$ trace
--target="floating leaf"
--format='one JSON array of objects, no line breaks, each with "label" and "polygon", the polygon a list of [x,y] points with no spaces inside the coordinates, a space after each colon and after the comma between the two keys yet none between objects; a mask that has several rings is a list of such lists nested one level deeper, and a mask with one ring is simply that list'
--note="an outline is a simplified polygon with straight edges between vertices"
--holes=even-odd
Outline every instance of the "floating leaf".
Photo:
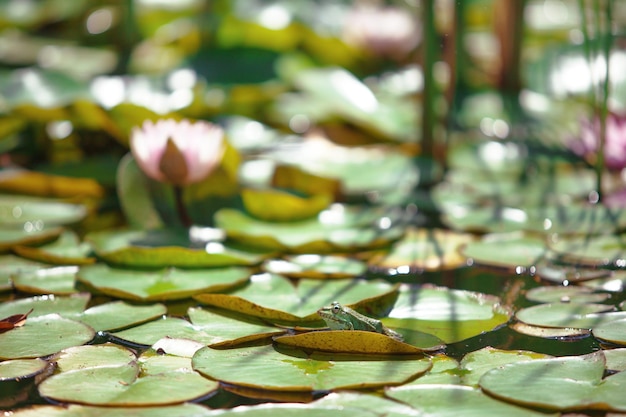
[{"label": "floating leaf", "polygon": [[177,267],[192,268],[252,265],[260,263],[263,258],[263,254],[247,252],[233,249],[216,242],[209,247],[193,248],[189,238],[189,232],[165,229],[156,231],[128,231],[98,232],[87,234],[86,239],[91,242],[98,257],[109,263],[119,266],[153,268]]},{"label": "floating leaf", "polygon": [[32,358],[40,357],[52,354],[69,347],[82,345],[88,342],[93,338],[95,333],[90,327],[76,321],[66,319],[56,314],[49,314],[28,319],[24,326],[16,328],[11,331],[0,334],[0,358],[7,359]]},{"label": "floating leaf", "polygon": [[166,355],[161,356],[145,354],[136,359],[130,351],[116,345],[93,345],[68,349],[60,353],[57,360],[58,371],[39,385],[39,392],[44,397],[60,401],[93,405],[140,406],[176,404],[204,396],[217,389],[217,383],[202,377],[190,369],[191,362],[189,358]]},{"label": "floating leaf", "polygon": [[50,268],[43,268],[31,271],[25,271],[14,274],[12,280],[14,287],[20,291],[28,293],[66,295],[76,293],[75,282],[76,273],[78,272],[78,266],[58,266]]},{"label": "floating leaf", "polygon": [[392,303],[396,296],[397,287],[381,281],[349,280],[333,281],[301,280],[296,287],[286,278],[276,275],[266,273],[253,276],[249,285],[240,290],[227,294],[199,294],[193,298],[208,305],[238,313],[260,318],[271,322],[302,325],[309,324],[321,324],[322,321],[317,314],[317,310],[323,306],[329,304],[339,298],[344,305],[354,308],[360,305],[371,308],[375,306],[382,310],[388,307]]},{"label": "floating leaf", "polygon": [[[54,197],[65,198],[69,197],[90,198],[101,198],[105,193],[103,187],[97,182],[90,178],[76,178],[46,174],[46,173],[24,170],[19,169],[10,171],[4,170],[3,175],[0,179],[0,191],[46,197]],[[84,214],[79,217],[73,211],[69,217],[70,211],[62,211],[62,216],[64,221],[78,221]]]},{"label": "floating leaf", "polygon": [[376,255],[369,260],[370,267],[392,271],[396,273],[408,273],[414,271],[426,271],[454,269],[466,265],[467,259],[458,252],[459,247],[473,240],[471,235],[452,232],[439,229],[425,229],[409,228],[401,239],[393,244],[388,253]]},{"label": "floating leaf", "polygon": [[563,303],[550,303],[530,307],[519,310],[516,314],[517,319],[527,324],[546,327],[577,328],[590,329],[600,325],[608,321],[612,321],[626,317],[626,312],[622,311],[618,312],[613,310],[613,306],[601,304]]},{"label": "floating leaf", "polygon": [[11,285],[10,278],[16,274],[36,271],[46,265],[40,264],[42,263],[32,261],[13,255],[0,255],[0,291],[10,289]]},{"label": "floating leaf", "polygon": [[413,385],[387,389],[385,394],[392,398],[406,403],[424,415],[436,417],[443,417],[457,415],[465,417],[504,416],[511,417],[557,417],[557,415],[534,411],[499,401],[485,394],[479,389],[466,386],[444,385],[432,384],[434,385]]},{"label": "floating leaf", "polygon": [[403,231],[396,227],[385,229],[377,229],[373,227],[364,228],[358,227],[342,218],[327,220],[329,211],[321,212],[318,218],[287,223],[266,222],[252,218],[239,211],[231,209],[224,209],[216,213],[215,220],[217,225],[225,230],[228,236],[233,239],[251,245],[267,249],[304,253],[324,253],[368,249],[385,245],[401,236]]},{"label": "floating leaf", "polygon": [[429,350],[437,350],[443,348],[442,344],[427,346],[423,348],[419,348],[409,344],[398,341],[388,336],[373,332],[353,330],[352,331],[342,330],[331,330],[327,331],[315,331],[294,335],[275,337],[273,342],[308,352],[328,352],[354,354],[397,355],[417,355]]},{"label": "floating leaf", "polygon": [[73,204],[61,202],[55,200],[11,195],[12,196],[0,195],[0,227],[10,227],[22,229],[29,223],[35,229],[39,225],[48,227],[66,225],[76,223],[83,219],[87,213],[85,206],[77,204]]},{"label": "floating leaf", "polygon": [[611,294],[605,293],[598,293],[588,288],[575,286],[559,287],[547,286],[545,287],[538,287],[530,289],[526,294],[526,298],[531,301],[543,303],[560,302],[567,303],[571,302],[580,303],[600,303],[609,299]]},{"label": "floating leaf", "polygon": [[124,328],[133,325],[140,324],[166,314],[167,310],[165,306],[161,304],[154,304],[142,306],[136,306],[120,301],[115,301],[109,303],[101,304],[90,308],[75,317],[72,318],[90,326],[97,331],[109,331]]},{"label": "floating leaf", "polygon": [[276,190],[257,190],[248,188],[242,191],[242,195],[243,203],[248,213],[255,217],[264,221],[275,222],[296,221],[306,219],[314,216],[324,209],[328,207],[333,200],[332,196],[328,194],[313,195],[309,197],[302,197],[282,191]]},{"label": "floating leaf", "polygon": [[81,242],[76,234],[70,231],[64,231],[56,241],[38,247],[18,246],[12,249],[15,253],[25,258],[50,264],[69,265],[74,265],[89,264],[95,262],[95,258],[87,256],[91,253],[91,246],[85,242]]},{"label": "floating leaf", "polygon": [[606,360],[606,369],[610,371],[622,371],[626,370],[626,348],[617,348],[615,349],[603,350]]},{"label": "floating leaf", "polygon": [[250,271],[246,268],[235,267],[198,270],[183,270],[172,268],[155,271],[142,271],[126,269],[115,269],[103,264],[82,266],[77,275],[78,280],[104,293],[117,297],[129,299],[147,301],[181,299],[203,292],[222,291],[241,285],[249,279]]},{"label": "floating leaf", "polygon": [[167,337],[193,340],[207,345],[220,346],[233,346],[239,343],[260,340],[285,333],[281,330],[273,327],[260,324],[249,323],[244,321],[231,318],[198,308],[190,308],[188,312],[191,322],[180,318],[168,317],[118,332],[111,334],[116,338],[144,345],[152,345],[162,338]]},{"label": "floating leaf", "polygon": [[565,238],[558,239],[550,244],[550,249],[557,253],[559,260],[579,266],[588,266],[592,267],[609,266],[614,266],[618,267],[623,266],[623,261],[626,254],[625,250],[626,246],[622,236],[610,235],[600,235],[598,236],[585,236]]},{"label": "floating leaf", "polygon": [[525,268],[529,268],[538,264],[547,255],[547,249],[543,239],[517,234],[503,234],[501,235],[489,235],[478,241],[469,243],[461,249],[461,253],[468,258],[472,259],[474,263],[484,265],[515,270],[521,267]]},{"label": "floating leaf", "polygon": [[[359,416],[368,415],[371,411],[378,416],[388,416],[392,417],[409,416],[417,417],[415,410],[407,406],[396,401],[392,401],[378,395],[369,394],[354,392],[340,392],[336,393],[331,393],[310,404],[313,409],[324,406],[334,406],[341,407]],[[332,414],[334,417],[335,413],[333,410]]]},{"label": "floating leaf", "polygon": [[541,264],[536,267],[535,275],[543,280],[561,285],[568,285],[572,283],[584,282],[610,276],[612,271],[599,269],[591,269],[579,268],[575,266],[571,267],[559,265]]},{"label": "floating leaf", "polygon": [[358,277],[364,274],[367,270],[367,266],[364,262],[348,257],[340,256],[309,254],[304,254],[300,255],[288,255],[281,259],[276,259],[267,261],[263,264],[263,268],[268,272],[282,275],[292,278],[325,279],[341,279]]},{"label": "floating leaf", "polygon": [[0,383],[8,381],[20,380],[30,378],[40,374],[48,367],[48,361],[37,358],[35,359],[21,359],[9,360],[0,362]]},{"label": "floating leaf", "polygon": [[62,296],[46,295],[20,299],[0,304],[0,317],[16,314],[20,314],[33,308],[33,312],[30,316],[31,318],[51,314],[58,314],[66,317],[82,313],[90,299],[90,294],[86,293],[82,293],[69,296]]},{"label": "floating leaf", "polygon": [[604,322],[594,327],[592,331],[594,336],[600,340],[620,345],[626,345],[626,315],[625,317],[612,321]]},{"label": "floating leaf", "polygon": [[17,314],[6,317],[0,319],[0,334],[10,330],[14,329],[14,328],[23,326],[29,314],[34,310],[31,308],[29,311],[22,314]]},{"label": "floating leaf", "polygon": [[586,355],[533,360],[505,365],[487,372],[480,380],[480,387],[493,396],[524,405],[552,410],[567,411],[579,410],[626,411],[626,400],[623,395],[623,387],[626,382],[626,373],[621,372],[603,379],[605,367],[605,358],[601,351]]},{"label": "floating leaf", "polygon": [[34,229],[31,231],[27,231],[23,229],[0,229],[0,253],[8,252],[17,246],[34,246],[47,243],[57,239],[64,229],[61,228],[46,228],[42,229]]},{"label": "floating leaf", "polygon": [[447,343],[459,341],[494,329],[508,321],[512,314],[509,310],[501,306],[499,298],[494,296],[474,292],[450,289],[444,287],[420,286],[403,285],[400,290],[400,294],[388,318],[382,319],[384,324],[395,329],[405,335],[411,330],[415,330],[434,335]]},{"label": "floating leaf", "polygon": [[21,409],[14,411],[14,416],[21,417],[117,417],[121,415],[132,415],[135,417],[186,417],[190,416],[207,417],[214,415],[210,410],[200,405],[191,403],[186,403],[178,405],[153,407],[106,407],[88,406],[72,404],[64,406],[39,405]]},{"label": "floating leaf", "polygon": [[545,327],[530,325],[520,321],[518,321],[509,325],[511,329],[521,334],[535,337],[539,337],[549,339],[565,340],[586,337],[591,333],[589,329],[552,327]]},{"label": "floating leaf", "polygon": [[[371,388],[387,385],[398,385],[416,377],[428,370],[431,366],[429,359],[364,361],[354,360],[320,360],[286,355],[278,352],[271,346],[218,350],[207,347],[199,350],[194,356],[192,361],[194,369],[212,379],[231,384],[268,390],[309,391],[317,390]],[[261,374],[264,378],[257,378]]]}]

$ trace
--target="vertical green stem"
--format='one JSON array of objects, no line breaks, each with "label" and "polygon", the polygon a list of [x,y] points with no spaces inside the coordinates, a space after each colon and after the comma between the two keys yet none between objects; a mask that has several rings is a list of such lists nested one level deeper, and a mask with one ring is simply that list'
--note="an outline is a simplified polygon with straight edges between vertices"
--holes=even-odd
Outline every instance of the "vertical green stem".
[{"label": "vertical green stem", "polygon": [[423,64],[424,86],[422,105],[422,153],[425,157],[434,159],[435,143],[435,129],[436,123],[435,102],[437,97],[433,74],[433,68],[436,58],[437,40],[437,36],[435,28],[434,9],[434,0],[424,0],[422,4],[423,6],[422,20],[424,36],[423,55]]}]

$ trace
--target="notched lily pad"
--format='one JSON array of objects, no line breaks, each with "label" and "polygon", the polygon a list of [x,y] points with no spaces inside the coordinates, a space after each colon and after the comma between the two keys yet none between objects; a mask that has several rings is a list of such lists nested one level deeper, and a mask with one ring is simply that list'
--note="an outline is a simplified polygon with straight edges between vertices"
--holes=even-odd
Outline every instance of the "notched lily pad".
[{"label": "notched lily pad", "polygon": [[617,411],[626,411],[626,399],[623,394],[623,387],[626,382],[626,373],[622,372],[603,378],[605,367],[605,356],[599,351],[588,355],[532,360],[505,365],[487,372],[479,381],[481,388],[497,398],[527,406],[561,411],[588,410]]},{"label": "notched lily pad", "polygon": [[145,268],[163,268],[167,267],[196,268],[255,265],[261,262],[267,254],[260,253],[246,252],[228,247],[218,242],[214,242],[207,246],[198,247],[190,241],[188,233],[176,230],[158,230],[154,231],[129,231],[97,232],[88,234],[86,238],[93,246],[98,257],[108,263],[124,267]]},{"label": "notched lily pad", "polygon": [[[306,391],[340,389],[361,389],[374,388],[386,385],[399,385],[426,372],[431,366],[429,359],[405,360],[326,360],[286,355],[278,352],[271,346],[247,348],[218,350],[207,347],[200,349],[193,357],[193,368],[210,378],[230,384],[256,388],[263,390]],[[257,376],[263,374],[263,379]]]},{"label": "notched lily pad", "polygon": [[59,401],[92,405],[123,406],[143,406],[177,404],[204,396],[217,390],[218,384],[203,377],[191,370],[190,358],[171,355],[156,355],[149,351],[137,358],[129,351],[119,346],[107,344],[77,347],[60,353],[57,360],[58,371],[39,385],[39,393],[44,397]]},{"label": "notched lily pad", "polygon": [[369,309],[380,314],[390,307],[397,296],[397,287],[382,281],[348,280],[338,281],[301,280],[296,287],[287,279],[281,276],[265,273],[256,275],[251,278],[250,284],[240,290],[227,294],[199,294],[193,298],[205,304],[237,313],[259,318],[270,322],[291,325],[321,325],[323,322],[316,313],[318,309],[340,298],[342,303],[354,309]]},{"label": "notched lily pad", "polygon": [[398,341],[388,336],[372,332],[360,331],[328,330],[330,331],[315,331],[294,335],[275,337],[273,342],[308,352],[325,352],[353,354],[396,355],[418,355],[429,350],[438,350],[443,347],[441,344],[421,349],[410,344]]},{"label": "notched lily pad", "polygon": [[259,323],[251,323],[229,317],[199,308],[189,308],[188,313],[190,321],[179,318],[169,317],[151,322],[112,334],[116,338],[143,345],[151,345],[160,339],[166,337],[193,340],[214,347],[232,347],[240,344],[267,339],[273,336],[284,334],[284,330]]},{"label": "notched lily pad", "polygon": [[224,291],[244,284],[250,276],[250,270],[242,267],[218,268],[198,270],[184,270],[173,268],[154,271],[144,271],[112,268],[103,264],[97,264],[81,267],[77,275],[79,281],[106,294],[121,298],[145,301],[168,300],[186,298],[198,293],[216,291]]},{"label": "notched lily pad", "polygon": [[50,264],[63,265],[75,265],[90,264],[95,262],[95,258],[89,256],[91,252],[91,246],[85,242],[81,242],[75,233],[68,231],[64,231],[56,241],[38,247],[16,246],[13,250],[15,253],[25,258]]},{"label": "notched lily pad", "polygon": [[417,286],[403,285],[400,289],[400,295],[388,317],[381,320],[386,326],[391,327],[403,334],[412,330],[418,331],[434,335],[447,343],[456,342],[494,329],[506,323],[513,314],[510,310],[500,305],[500,299],[494,296],[481,293],[430,286]]},{"label": "notched lily pad", "polygon": [[41,357],[52,354],[69,347],[82,345],[93,339],[95,333],[92,328],[82,323],[64,318],[55,313],[36,317],[29,317],[24,325],[0,334],[0,358],[7,359],[32,358]]}]

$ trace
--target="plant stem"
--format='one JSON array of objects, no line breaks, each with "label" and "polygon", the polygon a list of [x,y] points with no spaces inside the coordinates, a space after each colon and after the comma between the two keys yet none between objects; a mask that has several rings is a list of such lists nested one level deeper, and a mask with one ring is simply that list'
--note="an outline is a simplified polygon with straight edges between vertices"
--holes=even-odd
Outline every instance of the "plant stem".
[{"label": "plant stem", "polygon": [[424,85],[422,105],[422,153],[425,157],[434,159],[434,145],[435,115],[436,87],[434,82],[433,67],[436,59],[437,41],[437,34],[434,26],[435,22],[434,15],[434,0],[426,0],[422,3],[423,11],[422,17],[424,38],[422,67],[423,66]]},{"label": "plant stem", "polygon": [[173,186],[176,209],[180,221],[184,228],[190,228],[192,225],[192,221],[189,215],[183,200],[183,190],[182,186],[178,186]]}]

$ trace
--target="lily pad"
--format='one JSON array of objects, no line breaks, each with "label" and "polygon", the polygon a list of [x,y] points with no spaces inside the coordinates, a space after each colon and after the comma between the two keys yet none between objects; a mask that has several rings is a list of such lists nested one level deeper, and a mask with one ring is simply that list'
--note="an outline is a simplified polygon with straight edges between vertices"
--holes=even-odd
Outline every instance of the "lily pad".
[{"label": "lily pad", "polygon": [[401,239],[393,244],[388,253],[376,255],[369,260],[369,266],[378,269],[383,269],[395,273],[409,273],[415,271],[429,271],[454,269],[466,265],[467,261],[466,257],[461,255],[457,249],[473,240],[473,236],[439,229],[425,229],[409,228]]},{"label": "lily pad", "polygon": [[378,333],[363,331],[358,331],[331,330],[327,331],[314,331],[301,334],[275,337],[273,342],[301,350],[305,352],[326,352],[354,354],[397,355],[418,355],[426,351],[438,350],[443,348],[442,344],[437,344],[420,348],[414,346],[410,344],[398,341],[390,337]]},{"label": "lily pad", "polygon": [[352,258],[341,256],[309,254],[303,254],[299,255],[288,255],[281,259],[275,259],[266,261],[263,265],[263,269],[269,272],[286,276],[292,278],[327,279],[341,279],[358,277],[364,274],[367,270],[367,265],[363,262]]},{"label": "lily pad", "polygon": [[553,286],[546,286],[544,287],[538,287],[530,289],[526,294],[526,298],[531,301],[542,303],[560,302],[565,303],[573,302],[578,303],[600,303],[606,301],[610,298],[610,294],[606,293],[595,292],[589,288],[576,286],[559,287]]},{"label": "lily pad", "polygon": [[50,264],[67,265],[77,265],[95,263],[95,258],[88,256],[91,252],[91,246],[85,242],[81,242],[76,234],[70,231],[64,231],[56,241],[38,247],[20,246],[16,246],[13,250],[15,253],[25,258]]},{"label": "lily pad", "polygon": [[202,303],[215,307],[277,323],[306,325],[310,324],[314,325],[323,323],[316,312],[320,308],[340,298],[342,304],[354,308],[359,306],[372,308],[376,307],[381,311],[390,306],[397,296],[397,287],[382,281],[368,281],[355,279],[338,281],[300,280],[297,286],[282,276],[266,273],[253,276],[249,285],[240,290],[227,294],[200,294],[193,297]]},{"label": "lily pad", "polygon": [[20,380],[33,377],[42,373],[48,367],[48,362],[38,358],[33,359],[21,359],[9,360],[0,362],[0,383],[8,381]]},{"label": "lily pad", "polygon": [[245,189],[242,192],[243,203],[248,213],[261,220],[270,222],[274,221],[279,222],[303,220],[314,216],[324,209],[328,207],[333,200],[332,196],[328,194],[313,195],[309,197],[301,197],[293,194],[278,190],[267,190]]},{"label": "lily pad", "polygon": [[546,327],[574,328],[591,329],[606,322],[626,318],[626,311],[613,311],[614,307],[609,305],[599,304],[565,303],[549,303],[530,307],[519,310],[516,314],[516,318],[525,323],[532,325]]},{"label": "lily pad", "polygon": [[233,249],[216,242],[208,246],[204,245],[200,248],[194,248],[188,234],[177,230],[160,230],[156,231],[130,231],[96,232],[88,234],[86,238],[92,245],[98,257],[111,264],[124,267],[147,268],[155,268],[176,267],[193,268],[254,265],[260,263],[263,259],[263,254],[249,252]]},{"label": "lily pad", "polygon": [[36,271],[46,265],[26,259],[10,254],[5,255],[0,255],[0,291],[11,289],[11,283],[10,279],[14,274]]},{"label": "lily pad", "polygon": [[497,398],[527,406],[544,408],[550,410],[566,411],[581,410],[626,411],[626,399],[623,395],[623,387],[626,382],[626,373],[620,372],[603,379],[605,368],[605,357],[600,350],[589,355],[532,360],[505,365],[487,372],[479,381],[481,388]]},{"label": "lily pad", "polygon": [[382,319],[384,324],[395,329],[403,334],[415,330],[434,335],[447,343],[451,343],[463,340],[494,329],[506,323],[513,314],[510,310],[500,305],[500,299],[494,296],[481,293],[430,286],[413,286],[404,284],[400,289],[400,294],[388,318]]},{"label": "lily pad", "polygon": [[0,227],[11,227],[20,229],[24,229],[29,227],[40,229],[44,227],[48,227],[66,225],[76,223],[83,219],[87,213],[85,206],[77,204],[73,204],[61,202],[54,200],[11,195],[11,196],[4,195],[0,197]]},{"label": "lily pad", "polygon": [[544,264],[536,266],[535,275],[543,280],[565,286],[570,284],[596,280],[602,278],[611,276],[611,271],[599,269],[591,269],[558,265]]},{"label": "lily pad", "polygon": [[63,296],[45,295],[19,299],[0,304],[0,317],[5,317],[16,314],[22,314],[32,309],[32,313],[29,315],[29,319],[40,316],[51,314],[58,314],[65,317],[76,315],[82,313],[85,309],[91,297],[89,293],[82,293],[69,296]]},{"label": "lily pad", "polygon": [[147,353],[136,359],[130,351],[116,345],[93,345],[68,349],[60,353],[57,360],[58,371],[39,385],[39,392],[43,397],[60,401],[92,405],[123,406],[148,406],[174,404],[205,396],[217,389],[218,384],[203,377],[190,369],[191,362],[189,358],[170,355],[156,355]]},{"label": "lily pad", "polygon": [[462,254],[477,264],[501,268],[514,271],[520,268],[527,269],[538,264],[546,257],[547,253],[546,245],[543,239],[522,235],[517,234],[497,234],[484,236],[482,240],[474,242],[470,242],[461,249]]},{"label": "lily pad", "polygon": [[559,260],[579,266],[583,265],[593,267],[610,266],[619,267],[623,267],[624,258],[626,255],[626,243],[623,236],[609,235],[600,235],[598,236],[585,236],[565,238],[558,239],[550,244],[550,249],[556,252]]},{"label": "lily pad", "polygon": [[90,326],[97,331],[109,331],[124,328],[133,325],[140,324],[166,314],[167,308],[161,304],[154,304],[142,306],[136,306],[120,301],[114,301],[89,308],[77,316],[72,318]]},{"label": "lily pad", "polygon": [[112,334],[116,338],[143,345],[152,345],[162,338],[166,337],[187,339],[213,346],[234,346],[240,343],[250,342],[283,334],[283,330],[260,324],[249,323],[244,321],[231,318],[199,308],[189,308],[188,313],[190,321],[179,318],[169,317],[151,322]]},{"label": "lily pad", "polygon": [[605,322],[598,325],[593,328],[592,332],[595,337],[603,341],[612,343],[620,345],[626,345],[626,317],[620,319],[612,321]]},{"label": "lily pad", "polygon": [[588,336],[591,332],[590,329],[553,327],[546,327],[531,325],[518,321],[509,325],[511,329],[521,334],[534,337],[539,337],[549,339],[563,340],[580,338]]},{"label": "lily pad", "polygon": [[[353,414],[358,416],[367,415],[371,412],[380,417],[386,416],[391,417],[410,416],[417,417],[415,410],[405,405],[377,395],[368,394],[356,392],[339,392],[335,393],[331,393],[309,404],[315,408],[325,406],[334,406],[341,407],[352,412]],[[332,416],[336,415],[333,411]]]},{"label": "lily pad", "polygon": [[[225,383],[257,388],[263,390],[311,391],[316,390],[374,388],[386,385],[399,385],[426,372],[431,366],[429,359],[364,361],[354,360],[320,360],[286,355],[278,352],[271,346],[220,350],[213,349],[208,347],[200,349],[193,357],[193,368],[208,377]],[[263,379],[257,376],[263,374]]]},{"label": "lily pad", "polygon": [[215,220],[217,225],[225,230],[228,236],[233,239],[247,244],[266,249],[302,253],[323,253],[369,249],[385,245],[401,237],[403,232],[399,227],[392,227],[385,229],[379,229],[371,225],[366,228],[342,218],[330,218],[327,214],[333,212],[325,211],[320,213],[317,218],[286,223],[268,222],[259,220],[233,209],[222,209],[216,213]]},{"label": "lily pad", "polygon": [[58,238],[62,234],[63,229],[59,227],[36,229],[34,225],[33,228],[28,230],[20,229],[0,229],[0,253],[8,252],[17,246],[32,246],[41,245],[52,241]]},{"label": "lily pad", "polygon": [[386,390],[386,395],[390,398],[404,402],[425,415],[436,417],[444,417],[457,415],[467,417],[501,416],[522,417],[556,417],[558,414],[548,414],[527,409],[497,400],[483,393],[480,389],[467,386],[443,385],[434,384],[432,385],[414,385],[391,388]]},{"label": "lily pad", "polygon": [[93,339],[95,331],[88,326],[73,320],[66,319],[56,314],[49,314],[37,317],[29,317],[24,325],[0,334],[0,358],[5,359],[35,358],[52,354],[69,347],[82,345]]},{"label": "lily pad", "polygon": [[72,404],[64,406],[41,405],[15,410],[13,415],[19,417],[117,417],[121,415],[132,415],[136,417],[186,417],[190,416],[207,417],[213,415],[210,410],[200,405],[191,403],[177,405],[154,407],[105,407],[89,406]]},{"label": "lily pad", "polygon": [[12,280],[14,287],[20,291],[28,293],[64,295],[76,293],[75,283],[78,266],[57,266],[55,267],[38,269],[30,271],[25,271],[14,274]]},{"label": "lily pad", "polygon": [[199,270],[184,270],[173,268],[155,271],[142,271],[126,269],[115,269],[103,264],[82,266],[77,275],[78,280],[106,294],[127,299],[146,301],[181,299],[203,292],[222,291],[241,285],[247,281],[251,271],[241,267],[219,268]]}]

